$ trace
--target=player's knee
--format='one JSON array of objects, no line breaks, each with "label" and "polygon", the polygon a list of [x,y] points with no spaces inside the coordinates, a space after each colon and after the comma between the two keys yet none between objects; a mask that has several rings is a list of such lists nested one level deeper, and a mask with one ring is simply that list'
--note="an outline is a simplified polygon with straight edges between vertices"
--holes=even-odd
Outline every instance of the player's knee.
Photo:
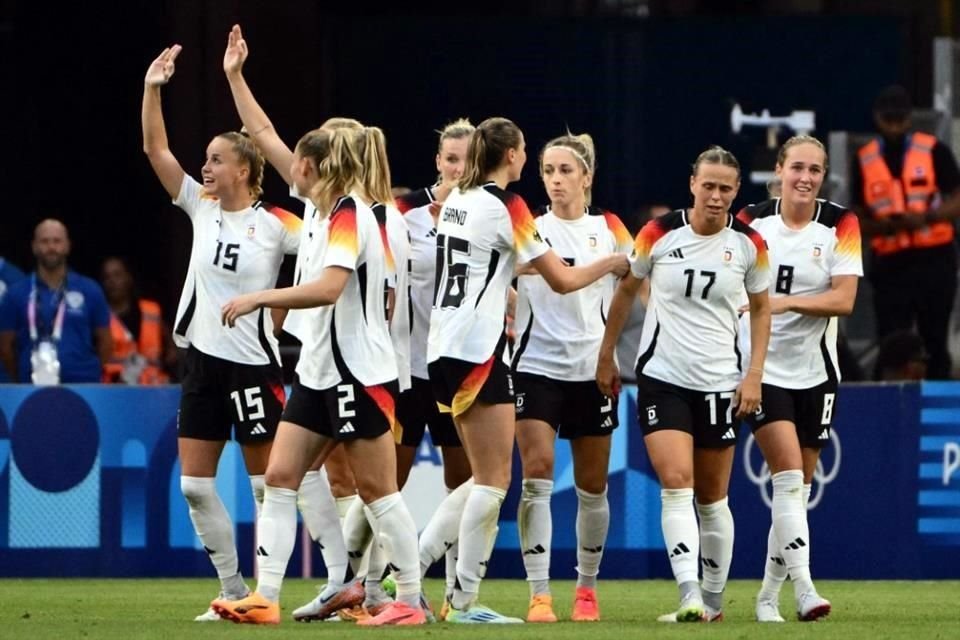
[{"label": "player's knee", "polygon": [[214,478],[205,478],[186,476],[181,476],[180,481],[181,491],[185,500],[190,508],[199,508],[206,502],[216,498],[216,490]]},{"label": "player's knee", "polygon": [[689,488],[693,486],[693,475],[691,470],[683,469],[666,469],[659,472],[659,478],[663,489],[678,489]]},{"label": "player's knee", "polygon": [[581,491],[591,494],[597,495],[602,494],[606,490],[607,482],[605,475],[599,475],[577,478],[575,480],[576,487]]},{"label": "player's knee", "polygon": [[287,469],[279,466],[268,467],[264,475],[264,482],[265,486],[297,490],[302,480],[302,473],[299,478],[291,469]]}]

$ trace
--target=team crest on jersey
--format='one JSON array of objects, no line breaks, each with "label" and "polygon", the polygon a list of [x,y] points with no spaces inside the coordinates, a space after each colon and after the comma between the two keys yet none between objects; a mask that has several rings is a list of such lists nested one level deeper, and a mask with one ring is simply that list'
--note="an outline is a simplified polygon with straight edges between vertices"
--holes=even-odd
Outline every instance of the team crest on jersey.
[{"label": "team crest on jersey", "polygon": [[730,247],[724,247],[723,254],[723,262],[731,262],[733,258],[733,249]]},{"label": "team crest on jersey", "polygon": [[83,293],[78,291],[68,291],[65,295],[65,301],[67,306],[71,309],[78,309],[82,307],[85,299]]},{"label": "team crest on jersey", "polygon": [[647,419],[648,425],[652,426],[658,424],[659,420],[657,413],[657,409],[656,405],[646,407],[647,415]]},{"label": "team crest on jersey", "polygon": [[813,253],[813,258],[815,259],[819,259],[822,255],[822,244],[814,244]]},{"label": "team crest on jersey", "polygon": [[247,231],[246,233],[248,238],[253,238],[255,234],[255,225],[250,225],[247,227]]},{"label": "team crest on jersey", "polygon": [[588,244],[591,249],[597,248],[599,241],[598,235],[594,234],[588,236]]}]

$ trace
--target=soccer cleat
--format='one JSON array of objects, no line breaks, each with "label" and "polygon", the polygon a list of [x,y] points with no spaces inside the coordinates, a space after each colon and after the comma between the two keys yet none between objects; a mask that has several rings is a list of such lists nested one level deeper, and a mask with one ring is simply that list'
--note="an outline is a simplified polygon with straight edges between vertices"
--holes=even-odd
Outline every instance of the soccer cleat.
[{"label": "soccer cleat", "polygon": [[428,599],[425,592],[421,591],[420,596],[420,606],[426,617],[426,621],[429,623],[433,623],[437,622],[437,618],[434,612],[433,608]]},{"label": "soccer cleat", "polygon": [[397,626],[420,625],[427,623],[425,612],[419,607],[413,607],[401,601],[391,601],[379,614],[362,620],[358,620],[356,624],[359,626],[374,626],[393,625]]},{"label": "soccer cleat", "polygon": [[362,604],[371,617],[375,617],[385,610],[388,607],[396,601],[389,599],[382,599],[384,600],[366,601]]},{"label": "soccer cleat", "polygon": [[381,587],[386,594],[391,598],[396,599],[396,582],[392,575],[388,575],[381,580]]},{"label": "soccer cleat", "polygon": [[451,606],[445,619],[447,622],[455,624],[521,624],[525,621],[519,618],[510,617],[502,615],[483,605],[475,604],[468,609],[464,610],[459,610]]},{"label": "soccer cleat", "polygon": [[532,597],[529,604],[526,622],[531,623],[548,623],[557,622],[557,618],[552,607],[552,596],[548,594],[540,594]]},{"label": "soccer cleat", "polygon": [[341,609],[336,612],[336,617],[340,620],[350,622],[358,622],[372,617],[365,607],[362,605]]},{"label": "soccer cleat", "polygon": [[821,597],[814,591],[810,591],[802,594],[798,600],[798,605],[797,616],[800,621],[815,621],[828,615],[831,611],[831,603],[827,600]]},{"label": "soccer cleat", "polygon": [[216,599],[211,604],[211,608],[222,618],[236,623],[251,624],[280,624],[280,608],[278,603],[269,601],[256,591],[241,600]]},{"label": "soccer cleat", "polygon": [[765,622],[780,623],[785,622],[779,611],[778,602],[774,600],[768,600],[758,599],[756,603],[756,618],[758,622]]},{"label": "soccer cleat", "polygon": [[365,596],[362,584],[358,580],[346,585],[335,586],[329,583],[320,589],[318,596],[308,603],[296,609],[292,614],[295,621],[300,622],[309,622],[315,620],[324,620],[340,610],[361,605]]},{"label": "soccer cleat", "polygon": [[197,615],[194,619],[194,621],[199,622],[214,622],[221,621],[222,619],[211,606],[203,614]]},{"label": "soccer cleat", "polygon": [[717,622],[722,621],[723,617],[722,611],[715,611],[705,606],[698,592],[691,592],[681,599],[680,606],[677,611],[659,616],[657,622],[673,623],[680,622]]},{"label": "soccer cleat", "polygon": [[600,621],[600,614],[595,589],[586,587],[576,587],[575,598],[571,619],[574,621]]}]

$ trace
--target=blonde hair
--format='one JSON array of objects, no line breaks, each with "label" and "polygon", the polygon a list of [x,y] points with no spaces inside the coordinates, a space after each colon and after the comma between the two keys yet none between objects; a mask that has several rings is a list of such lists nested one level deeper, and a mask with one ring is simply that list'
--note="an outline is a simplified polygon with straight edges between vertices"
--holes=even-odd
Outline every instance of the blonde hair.
[{"label": "blonde hair", "polygon": [[730,167],[735,169],[738,181],[741,176],[741,171],[739,163],[732,153],[718,145],[714,145],[699,154],[692,166],[692,176],[696,177],[701,164],[717,164]]},{"label": "blonde hair", "polygon": [[392,194],[390,169],[386,149],[386,142],[384,132],[379,127],[367,127],[356,119],[345,117],[334,117],[327,119],[320,127],[331,131],[348,130],[358,133],[356,150],[361,160],[361,175],[356,186],[368,200],[385,204],[393,204],[394,198]]},{"label": "blonde hair", "polygon": [[[565,135],[557,137],[547,142],[540,154],[539,161],[541,177],[543,172],[543,159],[547,150],[551,148],[562,148],[570,152],[576,158],[584,173],[595,174],[595,147],[592,137],[585,133],[575,135],[568,131]],[[592,203],[592,188],[588,186],[585,190],[585,201],[588,206]]]},{"label": "blonde hair", "polygon": [[253,198],[257,201],[263,194],[262,184],[264,173],[265,160],[259,149],[244,131],[239,132],[232,131],[221,133],[217,137],[222,138],[231,143],[233,151],[239,156],[240,162],[248,165],[249,173],[247,181],[250,192]]},{"label": "blonde hair", "polygon": [[347,193],[357,187],[362,173],[362,163],[357,149],[359,133],[351,128],[327,129],[322,127],[306,133],[297,144],[297,153],[302,157],[308,158],[317,165],[318,180],[311,189],[309,197],[319,211],[329,211],[337,197]]},{"label": "blonde hair", "polygon": [[439,134],[438,149],[438,154],[442,149],[443,142],[448,139],[461,139],[466,138],[472,135],[476,128],[468,118],[460,118],[445,125],[443,129],[437,132]]},{"label": "blonde hair", "polygon": [[470,138],[464,172],[458,184],[461,191],[476,187],[483,183],[487,176],[501,165],[509,149],[518,149],[522,139],[522,133],[518,126],[508,119],[501,117],[487,118],[477,126]]},{"label": "blonde hair", "polygon": [[827,151],[823,143],[816,137],[804,134],[794,135],[783,143],[778,152],[776,163],[778,166],[783,167],[786,159],[787,154],[790,148],[803,144],[811,144],[817,147],[823,152],[824,158],[824,173],[829,169],[829,164]]}]

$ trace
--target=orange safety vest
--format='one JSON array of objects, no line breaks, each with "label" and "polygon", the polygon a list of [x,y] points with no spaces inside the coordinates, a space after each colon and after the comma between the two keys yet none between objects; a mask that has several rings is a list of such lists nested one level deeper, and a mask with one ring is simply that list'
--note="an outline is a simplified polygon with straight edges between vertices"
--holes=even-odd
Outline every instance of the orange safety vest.
[{"label": "orange safety vest", "polygon": [[162,370],[163,342],[163,327],[161,310],[159,304],[150,300],[140,299],[138,303],[141,313],[141,323],[139,340],[135,341],[132,334],[117,316],[111,312],[110,328],[113,341],[113,352],[108,362],[104,367],[104,382],[120,382],[122,374],[129,358],[137,353],[146,359],[146,364],[138,377],[138,384],[148,385],[169,384],[169,376]]},{"label": "orange safety vest", "polygon": [[[910,134],[904,159],[901,178],[894,178],[884,160],[879,141],[875,139],[860,148],[858,154],[862,172],[864,200],[875,218],[882,218],[895,214],[924,215],[930,211],[932,202],[939,192],[937,186],[932,152],[937,140],[933,135],[917,132]],[[900,231],[894,234],[873,236],[871,243],[875,255],[887,255],[913,248],[926,248],[943,245],[952,242],[954,235],[954,227],[950,221],[937,221],[918,231]]]}]

